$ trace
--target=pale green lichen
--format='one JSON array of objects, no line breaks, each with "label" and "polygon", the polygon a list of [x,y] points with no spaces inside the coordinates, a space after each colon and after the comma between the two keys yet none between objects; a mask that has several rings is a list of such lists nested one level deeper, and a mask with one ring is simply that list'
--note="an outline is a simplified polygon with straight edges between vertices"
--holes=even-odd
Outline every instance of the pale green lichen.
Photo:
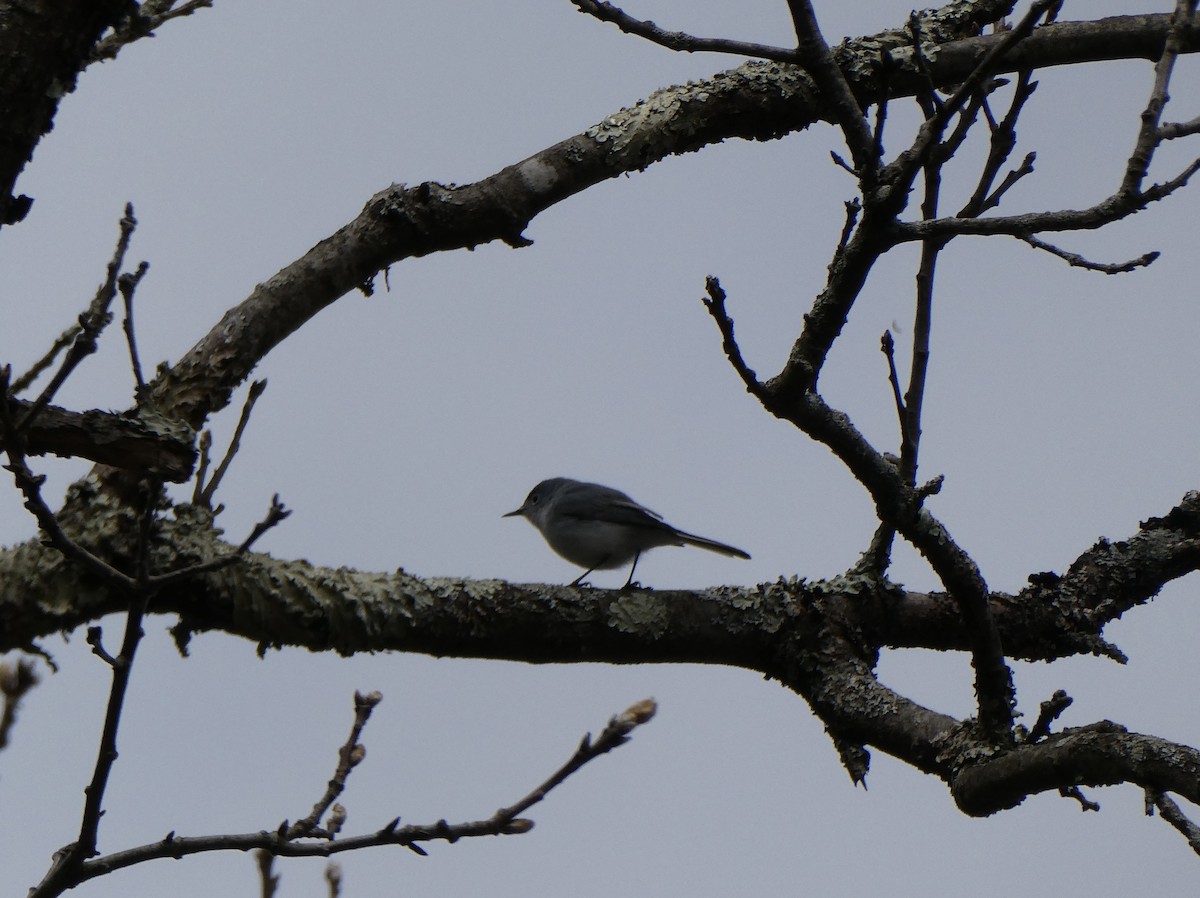
[{"label": "pale green lichen", "polygon": [[775,62],[752,61],[699,82],[694,81],[657,90],[631,107],[624,107],[583,132],[596,142],[609,145],[613,152],[649,160],[662,153],[656,148],[663,144],[665,136],[683,130],[693,134],[704,125],[704,119],[696,117],[695,106],[714,103],[724,96],[749,93],[765,94],[777,101],[787,101],[798,95],[813,96],[811,80],[797,67]]},{"label": "pale green lichen", "polygon": [[658,639],[668,631],[669,617],[666,605],[656,598],[643,594],[634,593],[620,596],[610,607],[608,625],[622,632],[634,634],[648,635]]}]

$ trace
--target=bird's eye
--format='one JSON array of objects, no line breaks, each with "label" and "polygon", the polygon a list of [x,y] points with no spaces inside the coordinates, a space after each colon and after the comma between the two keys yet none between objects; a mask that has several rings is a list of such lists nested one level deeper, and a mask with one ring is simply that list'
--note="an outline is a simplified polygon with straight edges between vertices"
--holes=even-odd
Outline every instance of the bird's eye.
[{"label": "bird's eye", "polygon": [[529,504],[536,505],[540,500],[540,494],[534,493],[529,496]]}]

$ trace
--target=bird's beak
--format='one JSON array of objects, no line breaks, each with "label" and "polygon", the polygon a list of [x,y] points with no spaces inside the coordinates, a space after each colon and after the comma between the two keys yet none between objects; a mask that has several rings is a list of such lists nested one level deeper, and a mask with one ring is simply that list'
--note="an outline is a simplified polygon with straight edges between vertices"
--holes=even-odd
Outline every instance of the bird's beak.
[{"label": "bird's beak", "polygon": [[522,507],[508,513],[502,515],[502,517],[522,516],[525,510],[523,505]]}]

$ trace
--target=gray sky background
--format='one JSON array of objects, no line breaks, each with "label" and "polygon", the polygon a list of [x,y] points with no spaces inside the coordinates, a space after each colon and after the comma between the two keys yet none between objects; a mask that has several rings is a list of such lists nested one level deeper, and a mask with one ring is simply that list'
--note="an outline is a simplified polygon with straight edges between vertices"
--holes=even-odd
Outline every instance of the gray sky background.
[{"label": "gray sky background", "polygon": [[[730,142],[597,186],[536,218],[527,250],[490,246],[398,264],[373,298],[348,295],[276,350],[256,372],[270,381],[220,498],[229,537],[240,541],[277,492],[295,512],[259,548],[314,563],[438,575],[563,582],[577,575],[524,521],[500,520],[540,478],[563,474],[621,487],[677,525],[748,549],[753,561],[665,548],[642,559],[638,579],[658,589],[835,575],[854,562],[874,528],[866,494],[824,450],[760,410],[728,365],[701,299],[706,274],[720,275],[748,362],[765,377],[778,369],[823,275],[854,185],[827,155],[843,145],[827,127],[766,144]],[[874,752],[868,792],[853,788],[820,724],[798,697],[746,671],[694,666],[538,666],[389,655],[343,659],[287,650],[259,659],[246,641],[202,635],[182,660],[154,617],[135,673],[100,842],[106,852],[177,834],[254,831],[302,816],[323,790],[351,721],[354,689],[385,694],[363,738],[368,753],[345,794],[349,832],[372,831],[400,813],[408,823],[482,818],[525,793],[570,755],[581,735],[645,695],[660,701],[660,716],[623,748],[587,767],[534,811],[531,835],[430,846],[431,857],[381,849],[342,857],[346,895],[865,894],[1193,894],[1198,861],[1166,823],[1144,817],[1136,788],[1090,790],[1102,813],[1047,795],[987,821],[962,817],[942,784]],[[393,181],[471,182],[575,133],[657,88],[738,65],[736,57],[674,55],[578,14],[566,0],[496,4],[220,0],[85,74],[18,187],[37,199],[29,219],[0,240],[6,314],[0,354],[23,370],[79,312],[102,276],[127,199],[140,220],[130,259],[151,261],[135,318],[144,365],[179,357],[249,290],[356,214],[370,195]],[[1101,233],[1062,236],[1060,244],[1106,262],[1162,250],[1151,269],[1116,279],[1079,271],[1007,239],[957,241],[940,264],[921,474],[947,476],[932,505],[997,589],[1018,590],[1032,571],[1061,570],[1099,537],[1123,538],[1197,486],[1195,222],[1197,187]],[[0,881],[6,894],[23,894],[77,829],[109,678],[80,635],[47,643],[63,669],[30,696],[0,767]],[[1107,631],[1132,660],[1126,668],[1098,659],[1014,666],[1026,721],[1057,687],[1076,698],[1065,726],[1109,718],[1135,729],[1198,745],[1195,577],[1192,576]],[[1011,193],[1006,211],[1088,205],[1115,189],[1151,83],[1151,64],[1136,61],[1041,73],[1017,152],[1038,151],[1037,172]],[[825,390],[879,446],[897,445],[895,417],[878,340],[887,327],[909,343],[915,250],[879,265],[822,377]],[[83,885],[81,896],[257,894],[252,858],[225,854],[148,865]],[[625,8],[669,28],[785,45],[793,38],[784,0],[713,4],[642,0]],[[961,716],[973,707],[967,658],[911,651],[884,656],[884,681],[922,703]],[[117,327],[58,398],[70,408],[126,408],[132,380]],[[817,3],[829,40],[903,24],[910,2]],[[1061,18],[1169,11],[1170,0],[1075,0]],[[283,897],[325,895],[321,861],[282,862]],[[34,524],[9,488],[0,489],[0,543],[28,539]],[[1197,115],[1196,59],[1182,60],[1167,118]],[[936,583],[912,552],[899,551],[894,576],[913,589]],[[946,185],[946,209],[974,187],[973,150]],[[899,102],[889,118],[889,152],[906,146],[914,116]],[[1196,153],[1195,145],[1163,151],[1153,173],[1162,181]],[[86,464],[38,460],[59,492]],[[213,422],[221,446],[237,420],[236,407]],[[618,587],[623,570],[592,581]]]}]

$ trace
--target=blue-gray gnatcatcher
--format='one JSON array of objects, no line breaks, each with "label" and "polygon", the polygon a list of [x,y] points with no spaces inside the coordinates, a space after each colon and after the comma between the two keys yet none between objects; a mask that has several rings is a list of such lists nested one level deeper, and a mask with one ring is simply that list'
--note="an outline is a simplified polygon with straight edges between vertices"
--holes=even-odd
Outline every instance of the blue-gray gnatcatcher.
[{"label": "blue-gray gnatcatcher", "polygon": [[661,515],[644,507],[622,492],[605,486],[563,478],[553,478],[542,481],[530,492],[521,507],[502,516],[523,516],[539,530],[552,549],[563,558],[588,569],[569,585],[576,586],[592,571],[618,568],[632,560],[633,564],[624,588],[631,586],[639,555],[652,548],[670,545],[691,545],[727,555],[749,559],[750,555],[735,547],[679,530],[664,521]]}]

